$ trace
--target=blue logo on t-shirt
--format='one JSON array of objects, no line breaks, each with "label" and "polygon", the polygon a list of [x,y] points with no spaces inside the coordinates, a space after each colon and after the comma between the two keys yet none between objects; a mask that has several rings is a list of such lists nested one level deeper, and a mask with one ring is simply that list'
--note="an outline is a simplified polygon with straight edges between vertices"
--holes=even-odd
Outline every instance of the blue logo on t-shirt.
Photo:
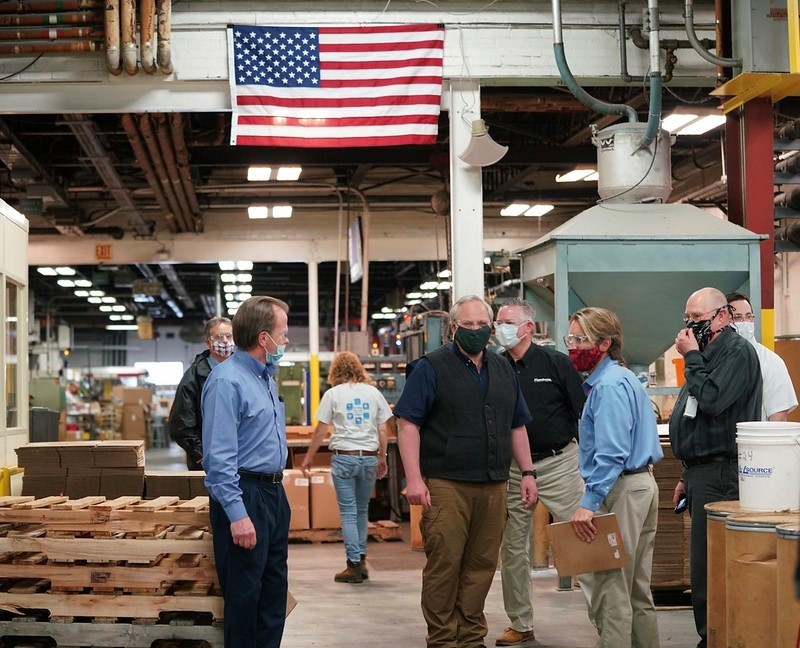
[{"label": "blue logo on t-shirt", "polygon": [[346,403],[347,417],[347,421],[352,421],[359,426],[370,420],[370,415],[369,411],[370,407],[369,403],[362,402],[360,398],[356,397],[350,402]]}]

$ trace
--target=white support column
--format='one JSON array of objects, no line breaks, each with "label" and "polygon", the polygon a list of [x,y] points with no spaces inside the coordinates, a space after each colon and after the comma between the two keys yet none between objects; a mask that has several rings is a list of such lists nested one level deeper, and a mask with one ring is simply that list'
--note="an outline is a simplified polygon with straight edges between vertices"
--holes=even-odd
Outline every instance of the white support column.
[{"label": "white support column", "polygon": [[315,414],[319,406],[320,394],[319,338],[319,312],[318,261],[309,259],[308,266],[309,320],[308,325],[309,332],[310,386],[310,393],[306,395],[310,408],[310,417],[309,424],[316,423]]},{"label": "white support column", "polygon": [[481,168],[465,164],[457,156],[467,148],[471,138],[471,122],[480,118],[480,86],[478,80],[451,80],[450,85],[450,170],[452,261],[453,301],[469,294],[483,296],[484,290],[483,261],[483,220],[482,175]]}]

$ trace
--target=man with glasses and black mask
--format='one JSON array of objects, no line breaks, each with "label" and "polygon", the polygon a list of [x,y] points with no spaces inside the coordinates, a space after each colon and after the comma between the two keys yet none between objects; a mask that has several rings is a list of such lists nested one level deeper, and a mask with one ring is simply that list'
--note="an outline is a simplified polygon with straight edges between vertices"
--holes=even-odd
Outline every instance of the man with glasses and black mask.
[{"label": "man with glasses and black mask", "polygon": [[[568,521],[578,508],[584,491],[584,483],[578,468],[578,424],[585,398],[580,377],[565,354],[534,343],[532,339],[535,312],[528,302],[515,298],[507,301],[499,308],[495,325],[495,338],[505,349],[502,355],[508,360],[518,376],[523,396],[533,417],[526,427],[537,478],[538,497],[558,521]],[[519,467],[512,461],[508,493],[508,514],[501,551],[501,571],[504,607],[511,623],[495,641],[497,646],[525,646],[534,640],[533,618],[534,612],[531,597],[530,562],[532,510],[523,506],[517,495],[521,474]]]},{"label": "man with glasses and black mask", "polygon": [[758,356],[762,375],[763,387],[762,420],[775,421],[787,421],[789,413],[796,408],[798,402],[790,375],[782,358],[772,350],[757,341],[755,335],[755,317],[748,296],[738,292],[731,292],[726,297],[732,311],[732,322],[738,333],[753,345]]},{"label": "man with glasses and black mask", "polygon": [[193,362],[183,376],[177,388],[168,421],[168,427],[171,438],[186,452],[186,462],[189,470],[202,470],[202,414],[200,401],[203,387],[213,368],[228,358],[234,350],[231,319],[223,317],[213,317],[206,322],[204,329],[204,342],[207,349],[196,356]]},{"label": "man with glasses and black mask", "polygon": [[536,500],[535,474],[525,425],[530,418],[516,375],[506,360],[485,350],[491,334],[493,314],[490,306],[478,296],[461,297],[451,308],[449,320],[454,341],[417,359],[394,411],[399,420],[399,447],[406,475],[408,502],[423,506],[421,528],[427,561],[423,571],[421,606],[427,625],[428,648],[481,648],[488,630],[483,609],[495,573],[506,517],[507,484],[512,456],[521,470],[520,493],[524,508],[531,508]]},{"label": "man with glasses and black mask", "polygon": [[714,288],[706,287],[695,292],[688,299],[684,316],[686,327],[679,331],[675,341],[676,349],[685,359],[685,383],[679,394],[670,418],[669,429],[672,451],[684,466],[683,478],[675,488],[673,499],[675,505],[685,493],[691,517],[690,566],[692,600],[696,628],[700,638],[699,646],[706,646],[707,592],[707,546],[705,505],[710,502],[737,500],[739,496],[736,436],[737,422],[761,420],[762,379],[756,350],[731,327],[731,308],[723,293]]}]

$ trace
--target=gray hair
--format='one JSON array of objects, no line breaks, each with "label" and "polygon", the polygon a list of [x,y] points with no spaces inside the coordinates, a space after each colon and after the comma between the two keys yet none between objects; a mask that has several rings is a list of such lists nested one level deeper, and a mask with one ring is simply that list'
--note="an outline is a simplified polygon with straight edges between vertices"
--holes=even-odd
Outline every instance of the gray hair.
[{"label": "gray hair", "polygon": [[462,305],[471,302],[480,302],[485,308],[488,314],[490,323],[494,318],[491,306],[482,298],[476,295],[466,295],[457,300],[452,306],[449,312],[449,324],[452,325],[456,322],[458,311]]},{"label": "gray hair", "polygon": [[232,322],[229,318],[218,316],[210,319],[205,323],[204,332],[204,339],[209,339],[211,335],[212,330],[216,327],[221,324],[226,324],[232,327]]},{"label": "gray hair", "polygon": [[516,307],[521,309],[525,321],[535,322],[535,311],[531,303],[519,298],[510,298],[498,306],[498,313],[501,307]]}]

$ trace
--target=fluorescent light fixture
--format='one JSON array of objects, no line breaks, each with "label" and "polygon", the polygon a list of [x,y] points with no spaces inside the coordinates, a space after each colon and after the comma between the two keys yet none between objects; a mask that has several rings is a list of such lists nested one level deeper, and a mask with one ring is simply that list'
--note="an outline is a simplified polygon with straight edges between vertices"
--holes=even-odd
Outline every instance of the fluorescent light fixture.
[{"label": "fluorescent light fixture", "polygon": [[73,276],[77,273],[74,268],[66,266],[55,267],[57,274],[64,276]]},{"label": "fluorescent light fixture", "polygon": [[109,324],[111,325],[106,325],[105,329],[113,331],[134,331],[138,330],[138,325],[134,324]]},{"label": "fluorescent light fixture", "polygon": [[438,287],[438,282],[434,281],[429,281],[421,284],[419,288],[423,291],[434,290]]},{"label": "fluorescent light fixture", "polygon": [[109,320],[112,321],[121,321],[122,317],[121,315],[112,314],[110,315],[109,316]]},{"label": "fluorescent light fixture", "polygon": [[663,130],[666,130],[671,133],[674,133],[689,123],[698,119],[698,114],[689,114],[673,113],[662,120],[661,126]]},{"label": "fluorescent light fixture", "polygon": [[587,176],[582,179],[585,181],[598,181],[599,179],[599,174],[596,170],[594,172]]},{"label": "fluorescent light fixture", "polygon": [[130,314],[124,314],[120,316],[119,317],[124,321],[130,321],[134,319],[134,316]]},{"label": "fluorescent light fixture", "polygon": [[262,205],[248,206],[248,215],[249,219],[255,220],[260,219],[267,219],[269,216],[269,207]]},{"label": "fluorescent light fixture", "polygon": [[410,293],[406,293],[406,298],[409,299],[418,299],[423,295],[419,292],[408,292]]},{"label": "fluorescent light fixture", "polygon": [[677,131],[676,135],[699,135],[707,132],[724,124],[726,120],[725,115],[710,115],[701,118],[688,124],[683,128]]},{"label": "fluorescent light fixture", "polygon": [[235,301],[227,301],[226,304],[227,308],[238,308],[239,303]]},{"label": "fluorescent light fixture", "polygon": [[421,304],[421,300],[419,299],[414,299],[410,300],[407,300],[406,303],[408,306],[412,306]]},{"label": "fluorescent light fixture", "polygon": [[390,308],[385,306],[381,308],[381,312],[384,313],[391,313],[394,311]]},{"label": "fluorescent light fixture", "polygon": [[89,292],[85,290],[75,290],[73,294],[77,297],[87,297],[89,296]]},{"label": "fluorescent light fixture", "polygon": [[75,283],[73,280],[67,279],[59,279],[57,282],[59,286],[67,288],[73,288],[75,287]]},{"label": "fluorescent light fixture", "polygon": [[449,269],[445,269],[440,271],[437,275],[437,277],[442,278],[450,278],[452,274],[450,270]]},{"label": "fluorescent light fixture", "polygon": [[119,304],[111,305],[111,309],[115,312],[125,312],[126,308],[124,305]]},{"label": "fluorescent light fixture", "polygon": [[448,290],[452,287],[452,283],[447,281],[443,281],[445,282],[441,282],[436,286],[437,290]]},{"label": "fluorescent light fixture", "polygon": [[232,261],[219,261],[219,267],[221,271],[231,271],[236,269],[236,262]]},{"label": "fluorescent light fixture", "polygon": [[490,265],[491,263],[491,258],[487,256],[488,257],[484,257],[484,261],[483,259],[484,265]]},{"label": "fluorescent light fixture", "polygon": [[108,305],[101,305],[98,309],[102,312],[112,312],[113,309],[112,306]]},{"label": "fluorescent light fixture", "polygon": [[44,276],[55,276],[59,273],[57,273],[55,268],[49,267],[40,267],[36,269],[38,270],[37,271]]},{"label": "fluorescent light fixture", "polygon": [[238,286],[238,291],[241,293],[252,293],[253,290],[252,285],[246,284],[242,284]]},{"label": "fluorescent light fixture", "polygon": [[226,293],[234,293],[238,292],[238,287],[234,284],[227,284],[223,286],[223,291]]},{"label": "fluorescent light fixture", "polygon": [[238,261],[236,264],[236,269],[242,271],[251,271],[253,268],[253,261]]},{"label": "fluorescent light fixture", "polygon": [[424,299],[432,299],[438,297],[438,292],[432,291],[434,292],[429,292],[421,293],[421,297]]},{"label": "fluorescent light fixture", "polygon": [[541,217],[549,212],[554,209],[554,205],[540,204],[532,205],[531,208],[524,213],[524,216],[529,217]]},{"label": "fluorescent light fixture", "polygon": [[106,296],[101,298],[102,303],[113,304],[117,302],[116,298],[112,296]]},{"label": "fluorescent light fixture", "polygon": [[517,203],[512,203],[506,207],[501,210],[500,215],[503,216],[519,216],[523,214],[527,210],[530,208],[530,204]]},{"label": "fluorescent light fixture", "polygon": [[293,207],[290,205],[277,205],[273,207],[273,218],[290,218],[292,215]]},{"label": "fluorescent light fixture", "polygon": [[237,294],[235,298],[237,301],[242,302],[246,300],[251,296],[247,294]]},{"label": "fluorescent light fixture", "polygon": [[102,297],[105,295],[104,291],[100,290],[92,290],[88,292],[91,297]]},{"label": "fluorescent light fixture", "polygon": [[596,172],[594,169],[575,169],[575,170],[562,174],[558,174],[554,177],[557,183],[564,183],[577,182],[583,180],[588,176]]},{"label": "fluorescent light fixture", "polygon": [[84,279],[76,279],[75,282],[75,286],[77,287],[86,288],[91,287],[92,283],[91,281]]},{"label": "fluorescent light fixture", "polygon": [[272,171],[271,167],[265,166],[252,166],[248,168],[247,177],[248,181],[269,181],[271,177]]},{"label": "fluorescent light fixture", "polygon": [[223,273],[221,276],[221,281],[225,283],[235,283],[236,281],[236,274],[230,273]]},{"label": "fluorescent light fixture", "polygon": [[236,277],[236,281],[240,283],[250,283],[252,280],[252,275],[247,273],[243,273],[241,274],[237,274]]},{"label": "fluorescent light fixture", "polygon": [[302,167],[296,166],[292,167],[280,167],[275,178],[279,181],[294,181],[298,180],[302,172]]},{"label": "fluorescent light fixture", "polygon": [[88,302],[92,304],[98,304],[102,303],[102,302],[101,298],[97,297],[88,297]]}]

